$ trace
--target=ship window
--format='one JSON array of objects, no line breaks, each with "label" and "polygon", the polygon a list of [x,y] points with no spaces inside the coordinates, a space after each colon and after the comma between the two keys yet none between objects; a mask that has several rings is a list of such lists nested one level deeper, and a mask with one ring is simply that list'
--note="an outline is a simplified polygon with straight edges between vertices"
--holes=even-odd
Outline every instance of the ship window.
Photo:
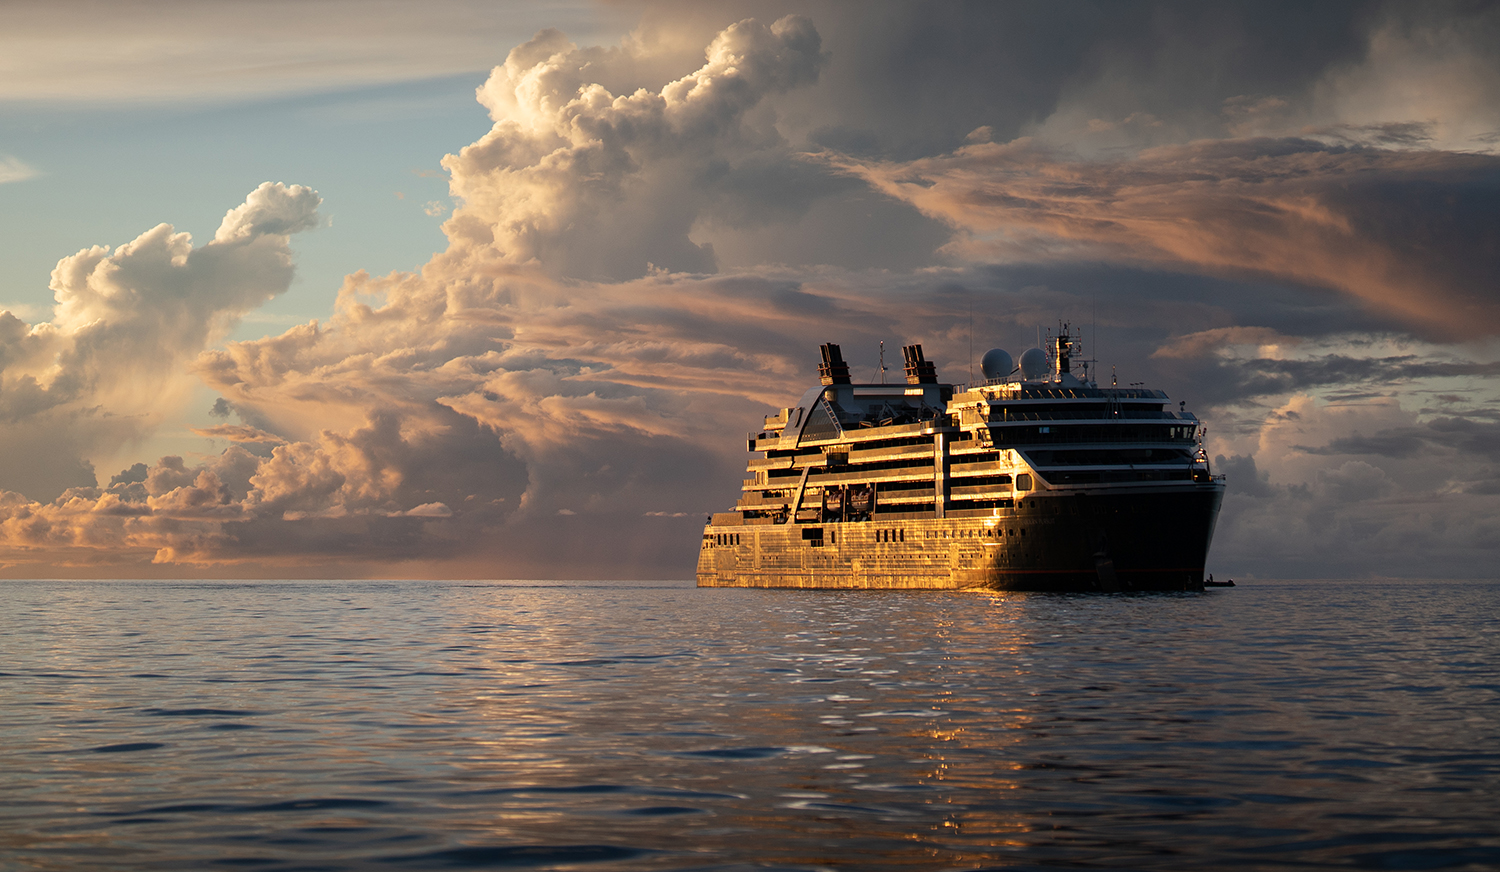
[{"label": "ship window", "polygon": [[1021,491],[1030,491],[1032,488],[1032,476],[1028,473],[1023,473],[1015,476],[1015,489]]},{"label": "ship window", "polygon": [[902,531],[899,531],[899,537],[900,541],[904,542],[904,530],[900,530]]}]

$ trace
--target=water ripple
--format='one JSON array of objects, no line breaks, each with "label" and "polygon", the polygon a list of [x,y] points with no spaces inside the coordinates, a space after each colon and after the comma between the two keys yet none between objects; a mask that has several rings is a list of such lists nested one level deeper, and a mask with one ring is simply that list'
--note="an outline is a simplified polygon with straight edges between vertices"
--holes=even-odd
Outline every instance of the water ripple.
[{"label": "water ripple", "polygon": [[6,870],[327,870],[493,868],[661,870],[1081,868],[1140,869],[1480,869],[1500,865],[1500,795],[1492,788],[1500,774],[1500,583],[1263,582],[1198,596],[1038,596],[979,593],[704,590],[664,583],[140,582],[1,582],[0,639],[5,718],[0,718],[0,850]]}]

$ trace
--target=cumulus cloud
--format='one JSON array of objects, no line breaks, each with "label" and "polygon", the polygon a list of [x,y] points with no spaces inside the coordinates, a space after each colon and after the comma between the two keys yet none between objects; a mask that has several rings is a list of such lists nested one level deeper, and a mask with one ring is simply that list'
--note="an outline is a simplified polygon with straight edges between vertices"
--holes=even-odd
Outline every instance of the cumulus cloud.
[{"label": "cumulus cloud", "polygon": [[301,186],[288,187],[279,184],[263,183],[247,197],[245,202],[227,213],[215,235],[214,242],[220,244],[246,240],[256,237],[285,237],[293,233],[314,228],[317,221],[316,208],[322,202],[314,190]]},{"label": "cumulus cloud", "polygon": [[790,15],[770,25],[747,19],[726,29],[708,46],[704,66],[654,92],[643,88],[617,97],[589,76],[602,54],[578,49],[558,31],[548,30],[514,50],[477,93],[497,123],[488,135],[443,162],[452,174],[452,193],[463,202],[445,227],[453,246],[450,257],[470,252],[504,264],[538,263],[553,274],[600,279],[636,278],[655,266],[672,271],[714,272],[713,250],[688,238],[702,211],[734,194],[734,181],[760,153],[785,148],[775,128],[749,114],[765,96],[815,81],[823,61],[818,33],[808,19]]},{"label": "cumulus cloud", "polygon": [[288,236],[315,224],[318,195],[305,187],[266,183],[251,193],[245,204],[230,211],[214,240],[195,249],[190,236],[164,223],[113,249],[97,245],[60,260],[51,275],[55,301],[51,320],[29,326],[7,312],[0,313],[0,421],[0,478],[10,489],[48,500],[67,487],[95,484],[90,460],[154,430],[194,385],[185,365],[229,330],[239,316],[288,289],[294,269]]}]

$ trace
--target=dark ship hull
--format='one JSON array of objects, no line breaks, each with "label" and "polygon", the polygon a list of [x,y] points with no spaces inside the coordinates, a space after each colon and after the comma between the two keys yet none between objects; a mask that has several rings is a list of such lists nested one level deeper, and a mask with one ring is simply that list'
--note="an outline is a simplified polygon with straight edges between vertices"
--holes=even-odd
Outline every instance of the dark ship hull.
[{"label": "dark ship hull", "polygon": [[1224,491],[1223,477],[1210,475],[1201,445],[1190,451],[1201,431],[1195,416],[1164,409],[1166,396],[1156,391],[1099,387],[1072,377],[1067,368],[1068,339],[1060,339],[1054,375],[1017,382],[998,380],[964,389],[938,384],[918,345],[908,348],[908,385],[851,385],[836,346],[824,346],[824,388],[808,391],[799,406],[780,411],[748,445],[753,454],[736,510],[714,514],[705,529],[697,569],[698,586],[827,589],[969,589],[1094,592],[1203,590],[1207,557]]},{"label": "dark ship hull", "polygon": [[766,524],[725,527],[699,552],[698,585],[702,587],[740,587],[838,589],[984,589],[1014,591],[1095,592],[1203,589],[1206,559],[1223,490],[1207,486],[1168,493],[1048,496],[1025,500],[1015,508],[997,510],[988,518],[894,519],[864,523],[836,522],[807,526]]}]

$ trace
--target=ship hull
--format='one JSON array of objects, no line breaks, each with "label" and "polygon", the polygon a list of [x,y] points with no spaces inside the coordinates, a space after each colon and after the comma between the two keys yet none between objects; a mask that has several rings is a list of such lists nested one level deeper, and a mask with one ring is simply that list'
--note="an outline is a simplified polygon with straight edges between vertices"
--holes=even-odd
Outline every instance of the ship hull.
[{"label": "ship hull", "polygon": [[982,589],[1015,591],[1102,592],[1157,590],[1202,590],[1205,564],[1223,494],[1222,483],[1167,489],[1055,492],[1024,498],[1015,505],[965,517],[893,516],[868,521],[809,524],[711,524],[706,528],[697,571],[698,586],[833,589]]}]

